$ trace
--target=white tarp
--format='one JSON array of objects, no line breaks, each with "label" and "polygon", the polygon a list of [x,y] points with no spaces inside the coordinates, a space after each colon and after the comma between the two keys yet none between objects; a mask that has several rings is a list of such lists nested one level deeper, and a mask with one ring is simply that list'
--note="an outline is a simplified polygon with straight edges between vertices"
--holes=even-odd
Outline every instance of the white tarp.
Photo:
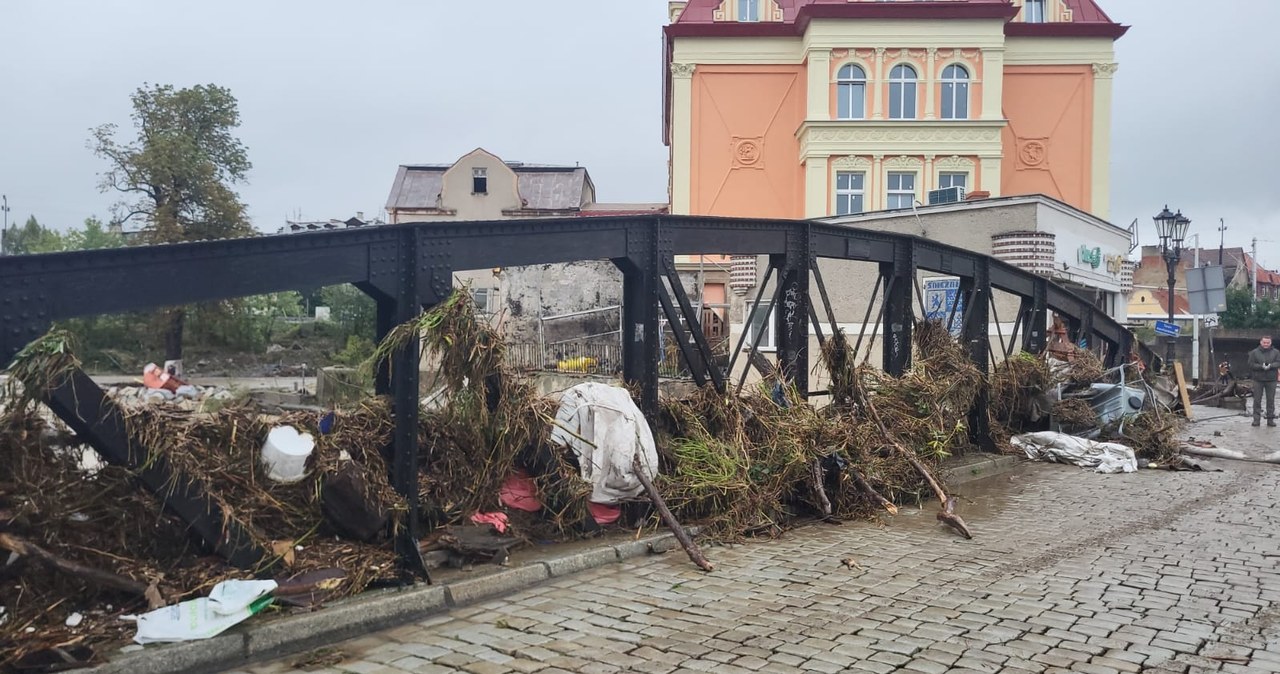
[{"label": "white tarp", "polygon": [[643,494],[643,486],[633,468],[633,457],[639,452],[642,467],[650,478],[656,477],[658,460],[654,439],[646,419],[625,389],[599,383],[582,383],[563,392],[550,438],[553,442],[572,449],[577,455],[583,478],[591,482],[594,487],[590,501],[603,504],[612,504]]},{"label": "white tarp", "polygon": [[1084,468],[1094,468],[1097,473],[1108,473],[1135,472],[1137,468],[1137,460],[1132,449],[1121,444],[1100,442],[1056,432],[1047,431],[1019,435],[1012,438],[1012,444],[1025,452],[1029,459],[1072,464]]}]

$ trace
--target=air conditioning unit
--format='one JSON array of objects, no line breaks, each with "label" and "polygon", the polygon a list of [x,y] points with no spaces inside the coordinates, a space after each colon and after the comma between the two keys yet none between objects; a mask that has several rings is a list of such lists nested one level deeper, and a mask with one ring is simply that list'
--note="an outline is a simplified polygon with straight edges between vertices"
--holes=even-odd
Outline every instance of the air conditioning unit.
[{"label": "air conditioning unit", "polygon": [[929,191],[928,194],[928,204],[932,205],[963,202],[965,198],[965,191],[963,187],[952,187]]}]

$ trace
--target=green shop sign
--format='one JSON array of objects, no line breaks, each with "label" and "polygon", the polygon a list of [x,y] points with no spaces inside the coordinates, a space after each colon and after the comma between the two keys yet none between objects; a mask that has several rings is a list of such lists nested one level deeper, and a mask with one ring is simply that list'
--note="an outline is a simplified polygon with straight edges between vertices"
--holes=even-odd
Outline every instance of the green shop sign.
[{"label": "green shop sign", "polygon": [[1100,247],[1089,248],[1087,245],[1082,245],[1079,250],[1078,255],[1078,262],[1082,264],[1087,264],[1096,269],[1102,264],[1102,255]]}]

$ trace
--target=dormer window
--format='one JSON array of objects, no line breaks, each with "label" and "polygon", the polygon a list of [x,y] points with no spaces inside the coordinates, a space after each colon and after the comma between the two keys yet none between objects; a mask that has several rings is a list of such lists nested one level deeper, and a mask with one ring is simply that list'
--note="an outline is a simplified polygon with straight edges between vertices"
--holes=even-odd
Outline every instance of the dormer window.
[{"label": "dormer window", "polygon": [[761,0],[737,0],[738,6],[738,22],[760,22],[760,8]]},{"label": "dormer window", "polygon": [[1028,23],[1045,23],[1046,19],[1046,0],[1024,0],[1024,20]]},{"label": "dormer window", "polygon": [[487,194],[487,168],[473,168],[473,194]]}]

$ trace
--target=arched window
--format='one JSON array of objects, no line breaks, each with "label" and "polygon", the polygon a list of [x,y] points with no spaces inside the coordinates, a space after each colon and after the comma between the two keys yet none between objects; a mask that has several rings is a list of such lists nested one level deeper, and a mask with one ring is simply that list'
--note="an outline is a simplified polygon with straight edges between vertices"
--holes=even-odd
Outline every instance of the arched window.
[{"label": "arched window", "polygon": [[948,65],[943,71],[942,80],[942,119],[968,119],[969,85],[969,74],[963,66],[956,64]]},{"label": "arched window", "polygon": [[890,108],[889,115],[891,119],[916,119],[917,111],[916,97],[917,79],[916,71],[910,66],[903,63],[893,67],[890,74],[890,92],[889,96]]},{"label": "arched window", "polygon": [[838,70],[837,81],[837,119],[865,119],[866,89],[866,78],[865,71],[859,66],[855,64],[846,64]]}]

